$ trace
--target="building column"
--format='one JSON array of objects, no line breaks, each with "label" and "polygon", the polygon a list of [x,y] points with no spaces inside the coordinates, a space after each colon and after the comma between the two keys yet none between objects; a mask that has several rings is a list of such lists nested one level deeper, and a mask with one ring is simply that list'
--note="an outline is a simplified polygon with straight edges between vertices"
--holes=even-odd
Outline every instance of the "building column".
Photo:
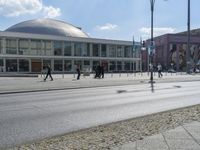
[{"label": "building column", "polygon": [[6,54],[6,38],[3,38],[2,41],[2,45],[3,51],[2,49],[2,54]]},{"label": "building column", "polygon": [[101,50],[102,52],[102,44],[99,44],[99,57],[101,57],[101,52],[102,54]]},{"label": "building column", "polygon": [[179,44],[177,44],[176,55],[176,71],[179,71],[180,64],[179,66],[180,63],[179,60],[180,62],[179,57]]},{"label": "building column", "polygon": [[3,68],[3,72],[6,72],[6,58],[4,58],[3,61],[4,67]]},{"label": "building column", "polygon": [[19,39],[17,37],[16,41],[17,51],[17,55],[19,55]]}]

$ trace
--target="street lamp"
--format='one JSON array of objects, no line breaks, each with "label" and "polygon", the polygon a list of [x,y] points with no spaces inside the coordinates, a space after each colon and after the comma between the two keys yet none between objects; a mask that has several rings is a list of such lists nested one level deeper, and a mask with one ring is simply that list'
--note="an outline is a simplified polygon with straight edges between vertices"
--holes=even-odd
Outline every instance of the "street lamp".
[{"label": "street lamp", "polygon": [[187,68],[186,72],[189,73],[190,73],[190,0],[188,0],[188,13],[187,22],[188,20],[187,25],[188,29],[187,36],[187,43],[186,58],[186,64]]},{"label": "street lamp", "polygon": [[150,76],[150,82],[153,83],[153,45],[154,47],[153,40],[153,16],[154,8],[155,0],[150,0],[151,10],[151,36],[150,51],[150,66],[147,67],[150,67],[150,73],[151,71]]}]

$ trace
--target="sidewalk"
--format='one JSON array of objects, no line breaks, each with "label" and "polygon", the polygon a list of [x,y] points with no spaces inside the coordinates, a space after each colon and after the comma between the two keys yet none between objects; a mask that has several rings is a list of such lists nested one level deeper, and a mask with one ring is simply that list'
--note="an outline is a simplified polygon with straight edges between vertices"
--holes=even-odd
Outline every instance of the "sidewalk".
[{"label": "sidewalk", "polygon": [[[58,75],[53,74],[54,81],[47,80],[45,83],[43,80],[43,76],[39,75],[38,74],[38,78],[36,77],[0,77],[0,94],[12,93],[21,92],[44,91],[49,90],[58,90],[65,89],[84,88],[99,87],[108,86],[115,86],[126,85],[135,84],[148,83],[149,81],[150,76],[146,73],[140,74],[142,73],[134,73],[130,74],[125,73],[121,74],[105,74],[105,78],[103,79],[93,79],[94,75],[92,74],[89,76],[83,77],[82,75],[80,80],[76,80],[76,75],[71,74],[67,74],[63,75],[62,74]],[[188,81],[200,81],[200,74],[192,75],[188,75],[184,73],[175,74],[167,73],[162,73],[164,74],[162,78],[158,78],[157,73],[154,74],[154,79],[156,83],[163,82],[167,82]]]},{"label": "sidewalk", "polygon": [[200,150],[200,122],[199,122],[196,121],[191,123],[185,124],[174,129],[155,135],[148,137],[142,140],[139,140],[135,142],[131,142],[118,147],[111,148],[111,150]]}]

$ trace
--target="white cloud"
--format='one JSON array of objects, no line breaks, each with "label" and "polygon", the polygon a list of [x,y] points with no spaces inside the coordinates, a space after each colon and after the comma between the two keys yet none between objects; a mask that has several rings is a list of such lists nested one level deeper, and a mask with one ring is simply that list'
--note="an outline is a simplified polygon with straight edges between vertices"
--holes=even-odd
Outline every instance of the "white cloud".
[{"label": "white cloud", "polygon": [[[175,33],[176,31],[176,29],[175,28],[167,27],[162,27],[160,28],[154,28],[153,33],[154,37],[165,34],[170,33]],[[149,38],[151,35],[151,28],[144,27],[143,26],[140,30],[141,33],[143,38]]]},{"label": "white cloud", "polygon": [[104,24],[106,25],[99,26],[101,25],[96,26],[96,29],[101,30],[114,30],[118,28],[118,25],[109,23]]},{"label": "white cloud", "polygon": [[27,14],[33,14],[42,13],[43,16],[48,17],[56,17],[62,14],[59,8],[55,8],[51,6],[45,6],[42,2],[42,0],[0,0],[0,14],[7,17],[16,17]]},{"label": "white cloud", "polygon": [[61,15],[61,11],[60,8],[55,8],[51,6],[46,7],[46,5],[43,9],[43,14],[44,12],[45,17],[50,18],[54,18]]}]

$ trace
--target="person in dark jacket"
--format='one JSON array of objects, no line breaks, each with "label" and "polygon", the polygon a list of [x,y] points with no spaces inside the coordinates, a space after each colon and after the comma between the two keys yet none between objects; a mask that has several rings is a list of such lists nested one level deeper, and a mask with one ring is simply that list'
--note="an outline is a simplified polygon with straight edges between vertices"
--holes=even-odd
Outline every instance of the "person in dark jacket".
[{"label": "person in dark jacket", "polygon": [[95,78],[100,78],[101,72],[101,68],[99,64],[98,64],[95,71],[96,75],[95,73]]},{"label": "person in dark jacket", "polygon": [[49,64],[46,66],[47,72],[46,77],[44,79],[45,82],[48,77],[48,75],[51,79],[52,82],[53,80],[53,79],[51,75],[51,68]]},{"label": "person in dark jacket", "polygon": [[104,64],[101,64],[101,69],[100,67],[101,71],[101,77],[104,78]]},{"label": "person in dark jacket", "polygon": [[80,65],[77,65],[76,72],[77,70],[77,80],[81,79],[80,78],[80,73],[81,75],[80,70]]}]

